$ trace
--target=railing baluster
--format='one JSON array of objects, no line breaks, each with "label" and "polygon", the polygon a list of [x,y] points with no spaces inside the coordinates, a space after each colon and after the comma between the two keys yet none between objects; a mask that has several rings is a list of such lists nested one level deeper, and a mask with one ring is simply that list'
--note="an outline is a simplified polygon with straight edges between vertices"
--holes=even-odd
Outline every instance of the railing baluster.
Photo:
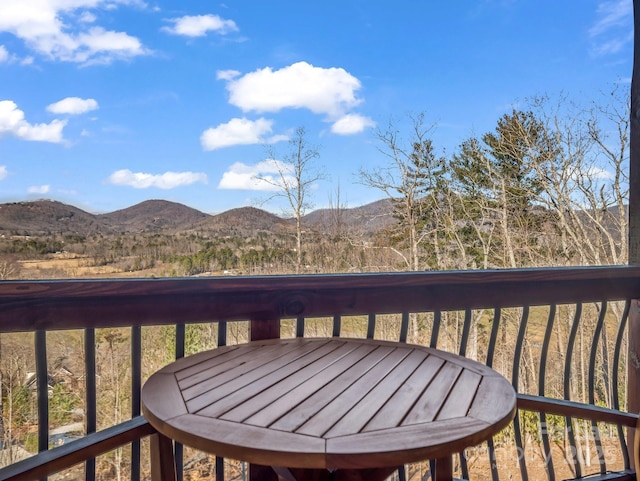
[{"label": "railing baluster", "polygon": [[466,355],[466,351],[470,334],[472,317],[472,313],[471,309],[467,308],[464,312],[465,312],[462,332],[459,349],[459,355],[464,356]]},{"label": "railing baluster", "polygon": [[493,321],[491,325],[491,335],[489,339],[489,344],[487,348],[487,366],[493,367],[493,356],[495,352],[496,348],[496,342],[498,339],[498,329],[500,326],[500,317],[502,314],[502,310],[497,306],[493,311]]},{"label": "railing baluster", "polygon": [[48,450],[49,427],[48,396],[48,373],[47,360],[46,331],[38,329],[35,333],[36,388],[37,392],[38,432],[38,451],[41,452]]},{"label": "railing baluster", "polygon": [[[548,352],[556,314],[556,305],[554,304],[549,307],[548,319],[541,352],[539,370],[539,377],[538,381],[539,385],[538,393],[541,397],[545,395],[545,388],[546,372]],[[548,430],[548,426],[545,413],[540,413],[541,433],[544,450],[547,476],[550,481],[555,481],[555,473],[554,469]]]},{"label": "railing baluster", "polygon": [[441,323],[442,317],[442,313],[439,309],[433,313],[433,323],[432,330],[431,334],[430,347],[437,348],[437,344]]},{"label": "railing baluster", "polygon": [[335,337],[339,337],[341,333],[341,316],[335,315],[333,318],[333,325],[332,336]]},{"label": "railing baluster", "polygon": [[[612,374],[613,380],[612,398],[613,403],[612,407],[617,410],[620,410],[619,395],[619,365],[622,349],[623,339],[625,335],[630,308],[630,301],[627,299],[620,321],[613,356]],[[623,427],[619,425],[617,427],[618,436],[624,461],[624,465],[625,469],[630,469],[630,464],[629,455]]]},{"label": "railing baluster", "polygon": [[[517,337],[512,372],[512,384],[515,390],[519,393],[519,381],[520,365],[522,358],[522,354],[529,317],[529,306],[523,306]],[[528,474],[526,465],[526,461],[524,457],[524,447],[522,439],[522,432],[519,413],[517,413],[514,419],[514,436],[518,453],[522,453],[518,458],[522,481],[528,481]]]},{"label": "railing baluster", "polygon": [[[607,310],[607,302],[602,300],[598,319],[592,340],[589,364],[589,377],[588,381],[589,401],[590,404],[595,405],[595,373],[597,349]],[[592,432],[593,434],[600,465],[600,474],[606,474],[606,463],[604,459],[602,447],[597,422],[592,421]]]},{"label": "railing baluster", "polygon": [[[131,387],[131,413],[132,417],[141,415],[141,404],[142,366],[142,343],[141,326],[133,326],[131,329],[131,368],[132,372]],[[140,481],[140,447],[140,439],[131,443],[131,481]]]},{"label": "railing baluster", "polygon": [[409,313],[405,311],[402,312],[401,321],[401,327],[400,331],[399,340],[401,342],[407,342],[409,323]]},{"label": "railing baluster", "polygon": [[224,458],[222,457],[216,456],[215,459],[215,480],[218,481],[224,481],[225,477],[224,470]]},{"label": "railing baluster", "polygon": [[[89,328],[84,331],[85,369],[85,387],[86,433],[88,434],[96,432],[97,426],[97,397],[96,374],[96,346],[95,329]],[[94,481],[96,476],[96,463],[95,459],[88,459],[85,464],[85,477],[86,481]]]},{"label": "railing baluster", "polygon": [[367,333],[366,335],[367,339],[373,339],[375,334],[376,320],[376,315],[372,313],[368,315],[368,322]]},{"label": "railing baluster", "polygon": [[218,324],[218,347],[221,347],[226,346],[227,342],[227,322],[225,321],[220,321]]},{"label": "railing baluster", "polygon": [[[184,323],[176,324],[175,333],[175,356],[177,360],[185,356],[185,349],[186,327]],[[176,470],[176,481],[183,481],[184,451],[182,443],[175,442],[174,447]]]},{"label": "railing baluster", "polygon": [[296,337],[304,337],[305,325],[305,321],[304,317],[298,317],[296,320]]},{"label": "railing baluster", "polygon": [[499,327],[501,315],[501,308],[494,308],[494,315],[492,324],[492,328],[490,336],[490,340],[488,345],[487,352],[486,365],[489,367],[493,367],[493,362]]},{"label": "railing baluster", "polygon": [[[576,303],[575,312],[567,344],[567,348],[565,360],[564,375],[564,397],[567,401],[571,399],[571,368],[574,348],[578,330],[582,316],[582,303]],[[573,420],[569,417],[565,417],[565,422],[572,451],[574,473],[577,478],[582,477],[582,468],[577,454],[578,450],[575,437]]]}]

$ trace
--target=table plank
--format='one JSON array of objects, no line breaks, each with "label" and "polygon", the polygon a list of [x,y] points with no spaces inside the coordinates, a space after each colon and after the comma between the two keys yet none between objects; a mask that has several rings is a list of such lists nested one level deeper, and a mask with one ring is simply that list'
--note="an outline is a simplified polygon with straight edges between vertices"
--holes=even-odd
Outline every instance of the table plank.
[{"label": "table plank", "polygon": [[400,388],[386,403],[365,426],[363,431],[372,431],[385,428],[391,426],[398,426],[402,421],[411,408],[417,401],[444,364],[444,362],[439,356],[429,355],[418,368]]},{"label": "table plank", "polygon": [[[238,351],[239,347],[238,345],[234,346],[229,346],[224,349],[217,350],[220,352],[205,351],[194,354],[184,358],[181,358],[185,361],[181,363],[171,363],[161,369],[164,372],[177,374],[177,380],[190,374],[207,368],[207,363],[213,364],[217,363],[216,359],[222,356],[226,356],[227,358],[232,355],[233,351],[237,351],[235,355],[238,356],[242,356],[243,354],[242,350]],[[198,368],[198,366],[203,366],[202,368]]]},{"label": "table plank", "polygon": [[[350,411],[357,411],[361,413],[371,413],[372,407],[363,401],[367,394],[381,383],[411,352],[406,349],[396,349],[383,359],[384,362],[379,362],[347,388],[338,394],[311,418],[299,427],[295,432],[315,436],[323,436]],[[350,433],[353,427],[347,424]]]},{"label": "table plank", "polygon": [[[221,415],[222,419],[239,422],[245,421],[256,426],[268,426],[281,415],[276,413],[279,409],[278,403],[283,403],[282,397],[287,396],[287,405],[302,401],[315,392],[321,389],[333,378],[353,363],[352,356],[356,355],[362,356],[373,350],[373,345],[366,348],[346,343],[340,346],[335,346],[331,352],[322,352],[323,356],[302,367],[290,375],[274,383],[271,378],[265,379],[264,384],[271,384],[251,397],[244,397],[236,399],[231,395],[224,399],[228,404],[229,409]],[[209,416],[214,414],[210,407],[203,410],[201,414]]]},{"label": "table plank", "polygon": [[513,414],[511,418],[515,415],[516,407],[512,404],[515,397],[515,391],[506,383],[498,382],[497,373],[493,376],[486,376],[482,379],[475,398],[472,405],[469,410],[469,416],[471,416],[491,424],[498,423],[504,418],[504,414],[511,411]]},{"label": "table plank", "polygon": [[207,418],[205,421],[200,415],[186,414],[171,419],[167,424],[166,432],[168,436],[196,449],[229,458],[245,460],[251,463],[267,465],[277,465],[294,467],[319,468],[326,468],[326,457],[325,453],[326,443],[323,439],[291,433],[276,431],[266,428],[244,425],[223,420]]},{"label": "table plank", "polygon": [[264,356],[261,349],[242,364],[219,375],[214,378],[208,379],[183,390],[186,404],[190,412],[196,412],[214,403],[224,397],[258,380],[279,372],[282,367],[295,361],[299,362],[312,352],[322,347],[325,343],[316,343],[312,345],[298,346],[292,346],[289,351],[274,351],[268,350]]},{"label": "table plank", "polygon": [[[412,376],[429,355],[419,350],[412,350],[406,358],[399,364],[376,386],[360,401],[361,406],[356,406],[341,417],[325,435],[330,438],[362,431],[367,424],[373,419],[384,405],[389,403],[401,388],[410,384],[407,380]],[[390,423],[390,419],[384,419],[386,426]],[[393,408],[398,410],[398,405]]]},{"label": "table plank", "polygon": [[[244,357],[245,353],[236,346],[220,349],[221,352],[214,356],[202,356],[194,355],[198,358],[192,360],[192,355],[185,358],[190,362],[185,362],[181,369],[175,369],[176,376],[183,390],[188,388],[235,367],[240,366],[247,360]],[[268,355],[268,350],[274,351],[278,350],[282,351],[282,347],[274,346],[266,346],[261,349],[264,357]]]},{"label": "table plank", "polygon": [[144,386],[145,394],[145,402],[146,408],[145,417],[151,422],[152,418],[161,423],[175,416],[186,414],[188,412],[182,398],[178,384],[172,372],[160,372],[150,377]]},{"label": "table plank", "polygon": [[[286,393],[286,396],[281,395],[280,397],[253,414],[243,421],[247,424],[266,427],[270,426],[279,419],[290,411],[292,405],[299,405],[316,393],[326,388],[329,383],[355,363],[363,359],[376,348],[373,346],[362,345],[352,350],[312,376],[304,380]],[[229,416],[233,416],[230,411]]]},{"label": "table plank", "polygon": [[402,422],[402,425],[409,425],[429,422],[435,419],[444,401],[455,384],[463,369],[458,365],[450,363],[445,363],[425,390],[420,398],[408,413]]},{"label": "table plank", "polygon": [[377,466],[391,466],[408,463],[420,459],[429,459],[443,457],[485,440],[487,431],[491,431],[491,426],[485,422],[472,418],[457,418],[448,420],[401,426],[384,430],[372,431],[327,439],[327,466],[331,469],[359,469]]},{"label": "table plank", "polygon": [[324,345],[305,356],[285,365],[280,369],[253,382],[242,387],[234,392],[228,394],[200,411],[200,414],[205,416],[220,417],[227,420],[241,422],[277,400],[297,387],[302,383],[327,367],[329,355],[336,362],[356,349],[353,345],[332,343]]},{"label": "table plank", "polygon": [[478,388],[483,377],[476,373],[469,370],[463,370],[443,404],[435,419],[442,420],[466,416],[477,394]]},{"label": "table plank", "polygon": [[[393,347],[385,346],[378,346],[374,350],[327,383],[323,389],[317,391],[301,403],[293,402],[285,404],[286,412],[269,427],[278,430],[293,432],[314,416],[328,404],[338,395],[347,389],[360,378],[394,351]],[[289,396],[281,398],[287,402]]]}]

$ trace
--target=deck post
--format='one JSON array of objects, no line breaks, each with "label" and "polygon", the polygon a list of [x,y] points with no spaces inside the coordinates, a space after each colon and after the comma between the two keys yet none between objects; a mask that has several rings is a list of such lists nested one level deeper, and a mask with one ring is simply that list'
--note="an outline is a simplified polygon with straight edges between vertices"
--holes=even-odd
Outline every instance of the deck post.
[{"label": "deck post", "polygon": [[253,341],[269,339],[275,339],[280,338],[280,323],[279,319],[252,319],[250,322],[250,340]]},{"label": "deck post", "polygon": [[[631,88],[630,128],[629,181],[629,225],[628,229],[629,255],[628,264],[633,265],[640,265],[640,0],[633,0],[634,32],[633,65]],[[632,304],[629,320],[628,386],[627,390],[628,410],[635,413],[640,412],[640,301],[636,300]],[[628,446],[631,451],[634,445],[634,430],[629,429]],[[631,454],[630,458],[632,465],[634,458]]]}]

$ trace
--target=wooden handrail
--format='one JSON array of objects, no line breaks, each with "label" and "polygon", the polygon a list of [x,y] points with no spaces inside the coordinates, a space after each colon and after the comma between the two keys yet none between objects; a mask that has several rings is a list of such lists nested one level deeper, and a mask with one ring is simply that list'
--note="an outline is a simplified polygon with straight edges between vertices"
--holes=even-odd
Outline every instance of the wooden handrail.
[{"label": "wooden handrail", "polygon": [[640,267],[635,266],[564,268],[369,274],[280,276],[233,278],[226,277],[175,279],[28,281],[0,281],[0,332],[7,332],[96,327],[106,327],[231,320],[273,321],[280,318],[313,317],[344,315],[377,314],[470,308],[506,307],[640,298]]},{"label": "wooden handrail", "polygon": [[622,425],[635,428],[639,418],[638,414],[623,412],[603,407],[570,401],[538,396],[522,394],[517,394],[517,403],[518,409],[537,412],[542,412],[546,414],[552,414],[613,424]]},{"label": "wooden handrail", "polygon": [[41,452],[34,456],[0,469],[0,481],[27,481],[38,480],[109,451],[155,433],[154,429],[141,415],[130,420],[98,432],[89,434],[56,448]]}]

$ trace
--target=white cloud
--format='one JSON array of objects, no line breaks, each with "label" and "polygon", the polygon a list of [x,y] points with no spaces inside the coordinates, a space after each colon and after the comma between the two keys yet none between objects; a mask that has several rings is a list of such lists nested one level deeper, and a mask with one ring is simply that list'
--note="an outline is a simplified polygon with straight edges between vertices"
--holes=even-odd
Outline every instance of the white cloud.
[{"label": "white cloud", "polygon": [[231,80],[237,77],[242,73],[236,70],[219,70],[216,74],[216,79],[221,80]]},{"label": "white cloud", "polygon": [[0,180],[4,180],[8,175],[8,171],[6,166],[2,165],[0,165]]},{"label": "white cloud", "polygon": [[152,187],[163,189],[172,189],[178,187],[190,185],[198,182],[207,183],[207,175],[203,173],[185,172],[166,172],[162,174],[135,173],[127,169],[115,171],[108,179],[109,183],[116,185],[128,186],[140,189]]},{"label": "white cloud", "polygon": [[270,191],[277,191],[281,190],[283,184],[283,180],[280,173],[284,174],[285,182],[290,183],[294,182],[290,165],[273,159],[269,159],[253,165],[249,165],[239,162],[233,163],[223,175],[218,185],[218,189],[237,190]]},{"label": "white cloud", "polygon": [[106,31],[103,27],[93,26],[87,30],[87,26],[95,16],[89,9],[95,10],[100,8],[109,9],[119,5],[145,7],[144,3],[133,0],[1,0],[0,5],[0,32],[9,33],[24,41],[28,48],[53,60],[86,63],[109,63],[116,59],[126,59],[150,53],[137,38],[122,32]]},{"label": "white cloud", "polygon": [[360,81],[342,68],[325,68],[315,67],[305,62],[299,62],[275,71],[268,67],[251,72],[237,78],[229,78],[229,71],[218,72],[218,78],[228,81],[226,87],[230,94],[229,102],[245,111],[266,112],[277,112],[285,108],[305,108],[317,114],[324,114],[333,119],[339,118],[363,101],[356,97],[356,93],[361,87]]},{"label": "white cloud", "polygon": [[0,64],[9,60],[9,54],[6,48],[2,45],[0,45]]},{"label": "white cloud", "polygon": [[78,97],[67,97],[67,98],[51,104],[47,106],[46,110],[55,114],[66,114],[75,115],[98,109],[99,107],[97,101],[91,98],[89,99],[82,99]]},{"label": "white cloud", "polygon": [[347,114],[334,123],[331,127],[332,132],[339,135],[350,135],[362,132],[366,128],[375,126],[375,122],[369,118],[358,114]]},{"label": "white cloud", "polygon": [[289,139],[286,136],[280,135],[269,137],[264,137],[271,134],[273,121],[268,119],[260,118],[254,121],[244,118],[234,118],[228,122],[208,129],[203,132],[200,139],[203,150],[212,150],[237,145],[246,145],[264,143],[275,143],[275,142]]},{"label": "white cloud", "polygon": [[43,185],[39,186],[32,186],[28,188],[28,193],[33,194],[46,194],[50,192],[50,185]]},{"label": "white cloud", "polygon": [[592,52],[597,55],[605,55],[617,53],[627,45],[631,43],[633,39],[633,7],[632,0],[607,0],[599,3],[597,9],[597,21],[589,30],[589,34],[593,41]]},{"label": "white cloud", "polygon": [[97,18],[96,15],[95,15],[90,12],[84,11],[86,12],[82,12],[82,13],[78,19],[79,22],[86,23],[92,23],[96,22]]},{"label": "white cloud", "polygon": [[31,124],[26,121],[24,117],[24,112],[18,108],[14,102],[9,100],[0,101],[0,138],[4,135],[10,135],[23,140],[32,141],[42,141],[55,143],[59,143],[63,141],[62,131],[67,122],[63,120],[56,119],[47,124]]},{"label": "white cloud", "polygon": [[170,27],[163,27],[162,30],[168,33],[176,35],[181,35],[191,37],[196,37],[205,36],[210,30],[219,34],[224,35],[230,32],[238,31],[238,27],[233,20],[226,20],[216,15],[209,14],[207,15],[185,16],[168,20],[174,24]]},{"label": "white cloud", "polygon": [[630,25],[633,15],[633,7],[632,0],[610,0],[598,3],[597,11],[598,19],[596,23],[589,31],[591,36],[596,36],[617,27],[625,27]]},{"label": "white cloud", "polygon": [[606,55],[614,54],[621,51],[624,47],[632,42],[633,38],[633,32],[629,32],[626,37],[617,37],[592,45],[592,53],[599,56]]}]

